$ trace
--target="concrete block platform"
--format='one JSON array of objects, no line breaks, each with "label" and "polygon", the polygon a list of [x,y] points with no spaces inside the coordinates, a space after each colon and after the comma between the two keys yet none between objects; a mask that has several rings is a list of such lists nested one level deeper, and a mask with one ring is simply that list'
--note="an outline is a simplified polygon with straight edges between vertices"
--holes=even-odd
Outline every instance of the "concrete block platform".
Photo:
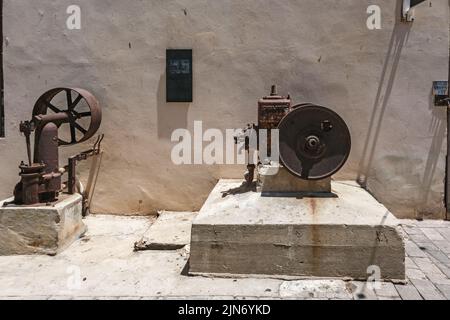
[{"label": "concrete block platform", "polygon": [[73,195],[62,195],[60,200],[52,205],[48,206],[44,205],[36,206],[11,206],[3,207],[3,202],[12,200],[11,198],[4,201],[0,201],[0,256],[11,255],[27,255],[36,254],[55,255],[63,250],[86,232],[86,227],[82,220],[82,196],[78,194]]},{"label": "concrete block platform", "polygon": [[325,277],[359,279],[366,279],[372,274],[373,266],[378,266],[381,280],[403,281],[405,277],[405,249],[403,235],[397,219],[381,204],[354,182],[332,182],[332,191],[336,197],[264,197],[258,192],[228,193],[232,189],[238,189],[242,182],[238,180],[220,180],[192,224],[190,256],[190,275],[260,275],[306,277]]}]

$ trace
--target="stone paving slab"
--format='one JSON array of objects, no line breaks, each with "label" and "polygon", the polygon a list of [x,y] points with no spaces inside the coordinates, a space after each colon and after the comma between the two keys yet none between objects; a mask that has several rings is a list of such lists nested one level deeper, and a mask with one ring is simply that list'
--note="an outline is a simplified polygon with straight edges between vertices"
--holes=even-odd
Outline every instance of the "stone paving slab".
[{"label": "stone paving slab", "polygon": [[434,263],[432,263],[430,259],[426,258],[415,258],[413,259],[415,263],[428,279],[430,279],[433,283],[446,284],[450,284],[450,280],[446,278],[446,277]]},{"label": "stone paving slab", "polygon": [[406,275],[408,279],[408,280],[415,279],[421,279],[426,280],[427,278],[423,271],[419,269],[407,269],[406,271]]},{"label": "stone paving slab", "polygon": [[411,279],[412,284],[413,284],[420,294],[425,300],[442,300],[446,299],[444,297],[431,281],[427,280]]},{"label": "stone paving slab", "polygon": [[157,220],[144,234],[140,240],[135,243],[135,250],[174,250],[182,248],[190,243],[192,221],[198,213],[192,212],[161,212]]},{"label": "stone paving slab", "polygon": [[354,300],[377,300],[378,298],[375,291],[372,286],[368,285],[368,283],[359,281],[352,281],[347,284],[347,290],[351,293]]},{"label": "stone paving slab", "polygon": [[450,228],[438,228],[436,229],[446,240],[450,241]]},{"label": "stone paving slab", "polygon": [[[450,234],[450,221],[409,221],[403,227],[408,236],[408,240],[406,244],[406,254],[407,276],[410,280],[410,284],[415,288],[424,299],[448,299],[448,289],[450,285],[450,259],[449,255],[450,249],[450,242],[448,238]],[[405,288],[397,285],[398,292],[406,298],[415,295],[411,287]],[[414,266],[418,266],[416,270]]]},{"label": "stone paving slab", "polygon": [[385,282],[387,283],[378,283],[380,284],[374,286],[374,290],[376,295],[380,298],[393,299],[400,299],[400,296],[394,284],[389,282]]},{"label": "stone paving slab", "polygon": [[437,284],[437,287],[440,291],[445,297],[448,301],[450,298],[450,285],[446,284],[442,285],[443,284]]},{"label": "stone paving slab", "polygon": [[[170,251],[152,251],[134,252],[133,243],[146,233],[154,222],[153,218],[140,217],[91,216],[85,219],[89,229],[88,234],[58,256],[10,256],[0,257],[0,300],[19,299],[53,300],[94,299],[98,300],[137,299],[155,300],[168,299],[228,299],[232,300],[269,299],[301,300],[306,299],[400,299],[409,300],[432,299],[450,299],[450,268],[448,264],[447,243],[437,239],[436,232],[423,232],[424,229],[435,229],[447,240],[450,230],[450,223],[440,221],[403,221],[405,232],[408,236],[405,261],[408,280],[407,285],[383,283],[378,287],[366,282],[329,279],[284,280],[265,278],[210,278],[185,276],[184,272],[189,255],[189,246],[182,249]],[[422,235],[418,245],[410,235]],[[428,250],[433,245],[438,249]]]},{"label": "stone paving slab", "polygon": [[426,253],[422,250],[421,250],[417,244],[412,241],[407,241],[405,245],[406,253],[407,256],[412,257],[420,257],[424,258],[427,257]]},{"label": "stone paving slab", "polygon": [[306,298],[333,299],[351,299],[352,295],[346,288],[345,282],[341,280],[301,280],[297,281],[286,281],[280,284],[279,295],[283,298],[287,297]]},{"label": "stone paving slab", "polygon": [[422,228],[421,230],[429,240],[436,241],[438,241],[445,240],[443,236],[436,229],[432,228]]},{"label": "stone paving slab", "polygon": [[413,284],[409,284],[407,285],[396,285],[395,287],[399,294],[402,300],[423,300],[422,296],[420,294]]}]

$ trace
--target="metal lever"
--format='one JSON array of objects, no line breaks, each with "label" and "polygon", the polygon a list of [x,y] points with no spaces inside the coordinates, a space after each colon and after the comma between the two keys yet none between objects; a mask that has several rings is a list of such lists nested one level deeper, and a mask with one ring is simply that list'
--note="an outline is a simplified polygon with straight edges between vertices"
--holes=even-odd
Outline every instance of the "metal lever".
[{"label": "metal lever", "polygon": [[96,141],[91,149],[89,149],[69,158],[68,166],[65,168],[68,173],[68,179],[67,186],[69,194],[74,194],[76,191],[76,166],[77,162],[81,161],[86,160],[91,157],[93,158],[89,173],[86,189],[82,191],[83,201],[83,216],[86,216],[88,211],[90,207],[96,184],[98,176],[103,152],[101,150],[101,143],[104,138],[104,134],[102,134],[97,137]]}]

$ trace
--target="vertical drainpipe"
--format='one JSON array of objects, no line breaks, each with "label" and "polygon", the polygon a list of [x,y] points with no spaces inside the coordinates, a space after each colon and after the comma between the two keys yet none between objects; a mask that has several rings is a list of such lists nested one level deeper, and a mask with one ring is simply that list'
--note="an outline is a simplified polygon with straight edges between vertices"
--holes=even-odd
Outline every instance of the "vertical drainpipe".
[{"label": "vertical drainpipe", "polygon": [[4,120],[4,86],[3,65],[3,41],[4,43],[3,36],[3,0],[0,0],[0,42],[1,40],[0,47],[0,138],[6,137],[5,136],[5,125],[6,125]]},{"label": "vertical drainpipe", "polygon": [[[448,100],[447,111],[447,154],[446,158],[445,181],[445,202],[446,212],[445,219],[450,221],[450,176],[449,172],[450,168],[450,139],[449,135],[450,131],[450,103]],[[449,1],[449,10],[448,14],[449,20],[449,34],[448,32],[449,38],[449,59],[448,82],[450,86],[450,0]],[[450,99],[450,89],[448,93]]]}]

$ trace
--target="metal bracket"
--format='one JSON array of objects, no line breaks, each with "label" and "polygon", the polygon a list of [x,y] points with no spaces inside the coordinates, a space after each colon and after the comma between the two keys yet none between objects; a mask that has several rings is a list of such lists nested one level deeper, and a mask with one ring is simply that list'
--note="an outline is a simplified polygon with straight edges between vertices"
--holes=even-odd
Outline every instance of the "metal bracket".
[{"label": "metal bracket", "polygon": [[421,3],[425,1],[426,0],[403,0],[402,7],[402,20],[406,22],[413,22],[415,18],[415,16],[414,7]]}]

